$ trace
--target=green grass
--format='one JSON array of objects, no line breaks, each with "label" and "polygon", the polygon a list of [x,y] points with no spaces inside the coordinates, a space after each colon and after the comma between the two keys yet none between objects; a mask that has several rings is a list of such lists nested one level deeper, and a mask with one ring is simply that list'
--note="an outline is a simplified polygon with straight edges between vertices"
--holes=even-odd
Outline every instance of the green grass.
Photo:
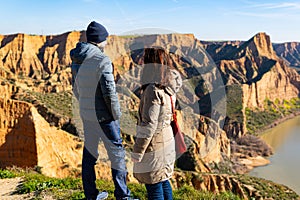
[{"label": "green grass", "polygon": [[250,134],[258,135],[256,134],[265,127],[271,124],[276,121],[276,120],[286,116],[294,112],[296,112],[300,110],[300,98],[293,98],[289,100],[284,100],[282,101],[278,99],[274,101],[267,99],[264,102],[264,109],[262,110],[258,109],[252,110],[248,108],[247,107],[245,111],[247,123],[247,129]]},{"label": "green grass", "polygon": [[15,173],[9,170],[4,169],[0,169],[0,179],[9,178],[13,178],[17,176]]},{"label": "green grass", "polygon": [[[23,180],[21,185],[16,189],[15,193],[20,194],[25,194],[30,193],[35,197],[32,199],[42,199],[46,196],[50,196],[58,200],[63,200],[84,199],[84,196],[81,179],[77,178],[53,178],[45,176],[31,169],[15,169],[0,169],[0,179],[7,178],[22,177]],[[249,199],[258,199],[260,196],[263,199],[299,199],[299,196],[294,192],[283,185],[274,183],[267,180],[246,175],[232,175],[235,179],[242,184],[250,186],[259,191],[249,195]],[[173,190],[173,196],[174,200],[188,200],[193,199],[216,200],[238,200],[242,198],[230,191],[228,191],[217,194],[207,191],[195,190],[190,184],[192,183],[185,183],[178,189]],[[129,183],[128,186],[134,196],[135,197],[141,200],[147,200],[147,193],[144,184]],[[96,182],[98,190],[106,190],[109,194],[108,200],[114,199],[114,185],[112,181],[98,180]],[[191,173],[186,172],[187,175]]]},{"label": "green grass", "polygon": [[255,110],[251,110],[248,108],[246,108],[245,113],[246,113],[247,123],[247,129],[250,134],[257,135],[257,132],[262,129],[268,125],[272,123],[281,116],[280,113],[271,111],[269,110],[262,111],[257,109]]},{"label": "green grass", "polygon": [[30,192],[41,191],[54,188],[58,189],[62,189],[73,190],[82,189],[81,186],[82,185],[80,179],[70,178],[61,179],[55,178],[46,177],[46,176],[36,173],[32,173],[25,175],[25,180],[23,184],[18,188],[17,193],[21,194],[32,193]]},{"label": "green grass", "polygon": [[[84,196],[81,179],[77,178],[63,178],[65,179],[47,177],[35,171],[31,170],[14,169],[12,170],[0,170],[1,178],[5,178],[22,177],[23,181],[21,185],[16,189],[15,194],[25,194],[30,193],[35,195],[34,199],[43,199],[44,196],[51,196],[55,199],[63,200],[80,199],[84,199]],[[211,192],[207,192],[196,190],[190,186],[185,185],[180,188],[173,191],[174,200],[204,199],[216,199],[224,200],[228,199],[236,200],[241,199],[237,196],[230,192],[227,192],[219,194],[215,194]],[[147,193],[144,184],[129,183],[128,186],[134,196],[135,197],[141,200],[147,200]],[[108,200],[114,199],[114,185],[112,181],[98,180],[96,182],[98,190],[106,190],[109,194]]]},{"label": "green grass", "polygon": [[241,198],[236,195],[230,192],[224,192],[219,194],[215,194],[211,192],[207,192],[195,190],[193,187],[186,185],[185,185],[179,189],[174,191],[173,196],[174,200],[188,200],[195,199],[214,200],[238,200]]},{"label": "green grass", "polygon": [[290,200],[294,200],[299,199],[299,195],[287,188],[286,186],[269,181],[261,178],[253,177],[246,175],[240,175],[239,178],[240,182],[245,184],[250,185],[257,189],[260,192],[255,196],[260,196],[262,200],[263,199],[273,199]]},{"label": "green grass", "polygon": [[68,117],[72,117],[72,93],[65,91],[66,92],[54,93],[44,93],[28,91],[27,92],[26,94],[22,96],[21,100],[31,103],[32,103],[36,100],[50,110],[50,112],[64,116]]},{"label": "green grass", "polygon": [[242,123],[243,121],[243,117],[242,108],[243,110],[242,101],[242,97],[243,93],[242,89],[240,85],[232,85],[226,87],[227,108],[227,118],[228,116],[231,120],[232,121],[237,121],[238,123]]}]

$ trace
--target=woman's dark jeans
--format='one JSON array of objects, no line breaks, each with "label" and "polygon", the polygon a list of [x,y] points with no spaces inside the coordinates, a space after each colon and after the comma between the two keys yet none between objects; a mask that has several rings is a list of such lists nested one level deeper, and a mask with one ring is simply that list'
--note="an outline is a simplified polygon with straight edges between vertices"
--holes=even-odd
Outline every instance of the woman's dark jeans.
[{"label": "woman's dark jeans", "polygon": [[84,135],[85,139],[84,144],[82,164],[82,177],[84,192],[87,199],[96,197],[99,191],[97,190],[95,182],[96,180],[95,169],[94,167],[98,158],[98,144],[101,138],[102,142],[103,141],[111,163],[111,167],[112,177],[114,182],[115,188],[114,194],[117,200],[120,199],[125,199],[130,196],[130,192],[127,187],[126,180],[127,172],[125,158],[125,151],[122,144],[122,139],[120,135],[120,128],[119,121],[112,121],[99,123],[97,122],[87,121],[83,120],[84,131]]},{"label": "woman's dark jeans", "polygon": [[172,194],[172,189],[169,180],[168,180],[154,184],[147,184],[145,185],[147,190],[148,200],[171,200],[173,199]]}]

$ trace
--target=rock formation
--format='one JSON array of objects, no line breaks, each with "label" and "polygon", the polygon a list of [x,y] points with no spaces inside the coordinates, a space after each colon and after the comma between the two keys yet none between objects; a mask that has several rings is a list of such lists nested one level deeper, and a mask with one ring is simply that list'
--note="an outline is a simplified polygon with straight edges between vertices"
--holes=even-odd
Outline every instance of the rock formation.
[{"label": "rock formation", "polygon": [[228,117],[225,123],[225,130],[230,138],[245,134],[247,132],[245,123],[246,123],[245,113],[244,115],[245,108],[255,109],[256,108],[263,110],[264,102],[266,100],[274,101],[283,97],[287,100],[299,96],[300,88],[300,78],[296,71],[287,66],[283,60],[277,56],[274,50],[269,36],[264,33],[259,33],[248,41],[244,42],[233,42],[205,43],[205,47],[208,52],[216,62],[219,69],[222,73],[225,84],[231,87],[238,84],[241,89],[241,93],[236,95],[241,98],[242,106],[241,112],[244,118],[234,125],[229,121]]},{"label": "rock formation", "polygon": [[298,42],[289,42],[285,43],[279,43],[273,44],[273,47],[277,55],[286,61],[287,65],[294,67],[299,69],[300,65],[300,43]]},{"label": "rock formation", "polygon": [[[274,45],[276,52],[286,60],[280,59],[275,53],[269,36],[264,33],[259,33],[248,41],[210,42],[200,41],[191,34],[174,34],[135,36],[130,37],[110,36],[105,51],[110,57],[113,63],[117,86],[123,113],[121,121],[122,132],[127,141],[126,145],[129,149],[133,142],[132,134],[135,130],[136,113],[139,101],[138,92],[143,50],[144,47],[155,46],[161,47],[170,52],[172,65],[182,73],[184,85],[178,96],[180,109],[179,114],[179,120],[190,150],[182,156],[177,164],[183,169],[201,172],[212,172],[211,164],[219,165],[231,159],[233,150],[242,158],[260,143],[253,139],[252,147],[238,143],[238,147],[231,144],[229,139],[240,139],[247,133],[245,109],[263,108],[263,104],[266,99],[288,99],[299,96],[300,84],[300,76],[292,69],[288,67],[288,63],[298,66],[299,44]],[[53,93],[71,92],[71,80],[69,51],[76,46],[77,41],[85,41],[85,32],[68,32],[60,35],[48,36],[28,35],[24,34],[0,35],[0,163],[1,167],[13,165],[31,167],[39,167],[44,174],[51,176],[62,177],[80,174],[82,143],[78,137],[61,130],[64,124],[72,121],[66,113],[61,118],[44,104],[35,100],[34,92],[42,95]],[[225,187],[224,182],[231,178],[215,178],[213,182],[209,174],[207,180],[201,183],[195,179],[193,183],[194,187],[214,191],[223,191],[215,189]],[[97,177],[109,179],[110,170],[107,158],[103,158],[97,167]],[[267,148],[253,156],[259,158],[269,152]],[[236,187],[236,182],[231,180],[229,185]],[[223,116],[221,110],[227,109],[227,115]],[[230,105],[223,104],[227,100],[234,104]],[[251,158],[247,157],[242,162],[247,163]],[[223,91],[228,97],[220,95]],[[218,98],[212,102],[212,97]]]},{"label": "rock formation", "polygon": [[[83,142],[78,138],[64,131],[58,129],[54,126],[52,126],[40,115],[35,107],[28,103],[9,99],[0,98],[0,117],[1,121],[0,125],[0,167],[14,166],[25,167],[39,168],[40,171],[47,176],[56,177],[80,176],[81,172],[81,159],[83,146]],[[98,172],[98,177],[106,179],[110,179],[110,169],[109,164],[106,160],[105,164],[101,163],[97,164]],[[101,152],[105,152],[102,145],[99,146]]]},{"label": "rock formation", "polygon": [[241,176],[226,174],[202,173],[200,174],[196,172],[175,172],[173,178],[175,182],[174,187],[179,188],[185,185],[189,185],[199,190],[204,191],[210,191],[216,193],[230,191],[240,196],[240,198],[245,200],[250,199],[299,199],[298,195],[286,186],[270,182],[263,179],[255,178],[254,177],[250,178],[246,176]]},{"label": "rock formation", "polygon": [[[53,36],[38,36],[22,34],[17,34],[5,36],[1,36],[1,42],[0,57],[2,61],[2,77],[4,80],[2,90],[7,91],[6,87],[13,87],[16,88],[4,97],[3,102],[10,98],[19,99],[23,99],[27,91],[31,91],[45,93],[53,92],[70,91],[70,68],[68,68],[71,62],[69,55],[69,51],[76,46],[77,41],[85,41],[84,32],[70,32],[59,35]],[[36,145],[32,153],[32,163],[24,165],[42,167],[44,173],[53,176],[62,176],[66,175],[68,170],[71,171],[78,168],[79,164],[74,162],[80,160],[80,148],[75,149],[81,145],[73,141],[73,136],[68,135],[63,131],[51,126],[47,123],[54,125],[61,128],[63,124],[60,119],[55,119],[60,115],[51,114],[51,110],[33,100],[36,109],[30,104],[24,103],[26,106],[26,115],[30,120],[32,128],[27,130],[32,138],[31,142]],[[188,67],[195,65],[202,67],[211,65],[211,61],[205,54],[200,42],[191,34],[170,34],[168,35],[152,35],[141,37],[128,38],[124,37],[110,36],[105,51],[111,58],[115,67],[115,75],[121,80],[133,77],[137,75],[135,70],[140,62],[141,53],[144,46],[160,46],[168,50],[173,53],[172,62],[178,66],[184,64]],[[197,151],[193,153],[200,163],[202,158],[207,162],[220,162],[222,159],[222,152],[229,157],[230,153],[229,141],[226,137],[226,134],[215,125],[207,126],[210,131],[198,132],[196,124],[194,131],[189,131],[189,127],[185,127],[187,135],[191,136],[192,140],[200,140],[195,143]],[[56,134],[59,134],[60,140],[67,144],[68,148],[73,149],[74,154],[74,160],[67,160],[66,156],[61,154],[67,150],[56,147],[53,141],[52,147],[48,141],[54,140]],[[197,102],[197,98],[189,88],[181,96],[182,102],[191,106]],[[120,99],[124,106],[128,105],[128,101],[132,101],[132,111],[137,111],[138,98],[127,97],[121,94]],[[187,78],[193,77],[196,71],[179,68]],[[132,91],[139,84],[137,79],[136,83],[130,81],[131,86],[127,87]],[[213,79],[217,79],[212,72],[208,72],[204,76]],[[22,163],[11,163],[8,161],[2,161],[8,164],[14,164],[22,166]],[[17,132],[13,123],[11,129],[16,131],[16,135],[23,133]],[[9,78],[14,80],[12,84],[6,83]],[[196,119],[196,123],[199,124],[200,120],[199,114]],[[10,116],[11,120],[18,120],[18,117]],[[49,160],[42,159],[48,154]],[[23,105],[22,102],[11,100],[13,103],[18,102]],[[126,74],[125,73],[131,70],[135,72]],[[5,129],[2,133],[9,132]],[[46,134],[51,131],[54,134]],[[202,155],[199,154],[200,147]],[[3,116],[9,115],[6,112]],[[56,164],[57,171],[54,169]],[[47,122],[41,116],[48,120]],[[203,56],[197,57],[198,54]],[[39,126],[34,123],[38,122]],[[218,130],[215,134],[214,130]],[[8,150],[4,148],[3,151]]]},{"label": "rock formation", "polygon": [[34,77],[38,79],[44,78],[53,73],[58,72],[69,65],[71,61],[69,56],[69,52],[76,44],[80,40],[84,38],[84,34],[80,32],[70,32],[59,35],[53,36],[43,36],[22,34],[18,34],[2,36],[0,42],[1,46],[0,51],[0,57],[2,61],[2,66],[17,75],[24,76]]},{"label": "rock formation", "polygon": [[[272,154],[272,150],[266,144],[254,137],[247,136],[247,120],[245,112],[246,109],[255,110],[264,110],[266,100],[273,102],[277,100],[287,100],[299,97],[300,89],[300,77],[295,70],[288,66],[289,63],[277,56],[274,50],[269,36],[264,33],[257,33],[254,37],[247,41],[243,42],[236,41],[228,42],[218,42],[214,43],[204,42],[205,48],[216,62],[218,67],[222,74],[226,86],[227,102],[229,103],[223,129],[226,131],[228,137],[234,139],[231,142],[232,152],[231,156],[234,163],[239,164],[233,166],[236,171],[240,173],[248,172],[254,166],[267,164],[269,162],[263,157],[267,157]],[[285,58],[293,56],[297,58],[297,44],[283,44],[279,45],[273,44],[277,51],[277,54]],[[291,60],[291,62],[296,63],[296,60]],[[239,143],[244,140],[248,142]]]},{"label": "rock formation", "polygon": [[[75,167],[79,164],[79,154],[77,153],[81,148],[76,138],[67,133],[57,129],[56,127],[52,127],[40,116],[35,108],[28,103],[19,101],[0,98],[1,106],[0,110],[1,122],[1,142],[0,146],[1,158],[1,167],[10,166],[33,167],[37,166],[42,167],[42,171],[48,175],[61,177],[65,171]],[[69,165],[69,169],[62,167],[65,165]]]}]

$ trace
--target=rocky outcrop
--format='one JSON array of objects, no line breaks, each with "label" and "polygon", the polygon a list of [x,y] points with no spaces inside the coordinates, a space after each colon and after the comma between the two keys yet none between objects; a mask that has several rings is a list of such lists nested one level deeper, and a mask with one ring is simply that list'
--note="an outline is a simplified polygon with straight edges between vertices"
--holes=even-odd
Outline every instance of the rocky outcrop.
[{"label": "rocky outcrop", "polygon": [[298,42],[288,42],[286,43],[279,43],[273,44],[273,47],[277,55],[286,61],[287,65],[299,68],[300,66],[300,43]]},{"label": "rocky outcrop", "polygon": [[[205,43],[205,48],[217,63],[218,66],[223,75],[224,80],[227,85],[238,84],[243,84],[243,102],[245,103],[245,107],[253,108],[262,106],[265,99],[275,100],[276,98],[280,99],[283,95],[286,99],[290,99],[294,97],[298,97],[300,85],[300,77],[294,70],[289,68],[284,62],[284,61],[277,57],[276,53],[273,48],[270,38],[266,33],[258,33],[248,41],[244,42],[238,42]],[[297,45],[295,44],[291,46],[291,52],[297,52]],[[274,44],[279,52],[278,47]]]},{"label": "rocky outcrop", "polygon": [[283,185],[278,184],[262,179],[253,177],[232,175],[226,174],[202,173],[200,174],[196,172],[185,172],[175,171],[173,178],[174,182],[173,186],[176,188],[179,188],[185,185],[189,185],[194,187],[196,189],[203,191],[209,191],[215,193],[220,193],[228,191],[238,195],[242,199],[295,199],[299,199],[299,195],[287,187]]},{"label": "rocky outcrop", "polygon": [[0,42],[1,46],[0,51],[0,60],[2,60],[1,65],[5,68],[17,75],[28,77],[33,77],[38,79],[45,78],[49,75],[59,71],[65,68],[70,64],[71,60],[69,55],[69,51],[73,48],[79,40],[83,40],[84,37],[82,32],[70,32],[59,35],[53,36],[43,36],[22,34],[18,34],[2,36]]},{"label": "rocky outcrop", "polygon": [[25,166],[31,167],[35,166],[37,161],[37,150],[35,141],[35,137],[32,133],[34,132],[34,124],[29,122],[31,121],[29,113],[31,107],[27,103],[21,102],[16,102],[12,100],[6,99],[0,99],[1,128],[0,131],[1,135],[0,144],[0,161],[1,167],[16,165],[18,166],[27,167]]},{"label": "rocky outcrop", "polygon": [[41,74],[43,67],[37,55],[38,51],[45,42],[45,36],[31,36],[23,34],[17,34],[5,36],[1,42],[0,56],[4,67],[14,73],[18,75],[33,76]]},{"label": "rocky outcrop", "polygon": [[10,99],[12,95],[16,93],[18,90],[18,89],[15,85],[8,83],[10,82],[6,80],[2,80],[0,83],[0,98]]},{"label": "rocky outcrop", "polygon": [[226,60],[229,53],[234,51],[244,42],[240,41],[225,41],[221,42],[207,41],[200,41],[207,52],[215,62],[217,62],[221,60]]},{"label": "rocky outcrop", "polygon": [[[243,116],[238,120],[232,120],[232,117],[227,118],[225,124],[225,129],[229,136],[234,138],[239,135],[241,136],[247,132],[246,127],[245,108],[253,109],[258,108],[263,110],[265,100],[274,101],[283,97],[288,100],[295,97],[298,97],[300,92],[300,77],[295,70],[288,67],[284,61],[277,56],[274,50],[269,36],[264,33],[259,33],[248,41],[244,42],[212,43],[213,44],[206,43],[205,46],[206,50],[212,54],[212,57],[216,60],[217,65],[223,76],[223,79],[226,85],[240,85],[242,90],[240,96],[238,93],[237,98],[241,98],[242,107],[241,112]],[[224,51],[223,48],[227,48]]]},{"label": "rocky outcrop", "polygon": [[243,135],[241,137],[231,141],[231,159],[233,162],[233,168],[236,173],[240,174],[244,174],[250,172],[254,167],[266,165],[270,163],[271,162],[265,158],[268,157],[272,155],[273,151],[271,147],[262,140],[257,137],[250,135]]},{"label": "rocky outcrop", "polygon": [[215,163],[223,163],[230,158],[231,153],[230,146],[230,141],[227,137],[225,132],[219,127],[217,123],[210,119],[204,116],[194,115],[196,114],[190,115],[188,111],[182,111],[183,115],[178,113],[178,120],[181,126],[182,132],[185,133],[185,140],[188,147],[188,151],[179,157],[176,166],[184,170],[203,172],[210,172],[211,170],[208,164]]},{"label": "rocky outcrop", "polygon": [[[214,65],[212,61],[208,56],[199,40],[198,40],[191,34],[163,34],[159,35],[156,34],[152,35],[147,35],[134,37],[130,37],[110,36],[108,40],[108,44],[105,48],[105,52],[112,60],[116,70],[116,74],[122,75],[136,67],[135,64],[142,64],[142,60],[143,50],[146,47],[160,47],[164,49],[170,53],[172,58],[171,63],[181,71],[186,77],[191,77],[196,75],[194,74],[199,74],[196,69],[192,69],[192,65],[193,66],[201,67]],[[191,67],[190,69],[186,69],[189,67]],[[183,66],[186,68],[184,70]]]},{"label": "rocky outcrop", "polygon": [[[12,100],[1,99],[0,117],[1,121],[0,160],[1,167],[13,166],[28,167],[38,167],[41,172],[46,175],[56,177],[79,176],[81,172],[81,160],[83,144],[81,140],[77,137],[58,129],[54,126],[50,126],[44,118],[40,115],[35,107],[28,103]],[[206,118],[200,120],[202,133],[195,130],[194,141],[198,138],[199,142],[192,144],[190,148],[194,159],[198,163],[195,166],[196,171],[206,172],[210,171],[209,167],[204,163],[213,161],[217,163],[222,161],[224,155],[230,157],[230,150],[229,141],[226,136],[225,132],[218,128],[217,124]],[[109,162],[103,146],[99,144],[99,152],[103,152],[100,158],[101,161],[97,166],[97,177],[111,180]],[[136,181],[130,172],[129,179],[134,182]],[[181,158],[180,162],[183,162],[184,158]]]},{"label": "rocky outcrop", "polygon": [[[223,74],[227,84],[234,84],[239,83],[251,85],[245,90],[245,95],[253,99],[249,105],[257,106],[256,98],[259,104],[266,96],[272,98],[272,94],[265,94],[261,91],[272,91],[282,88],[287,97],[295,95],[295,89],[292,85],[299,84],[299,78],[281,61],[279,61],[273,49],[269,36],[264,33],[259,33],[248,41],[211,42],[199,41],[191,34],[178,34],[150,35],[134,37],[128,37],[110,36],[105,51],[111,58],[115,67],[115,75],[118,76],[134,68],[134,64],[138,63],[142,53],[142,49],[146,46],[159,46],[164,48],[173,53],[172,59],[173,65],[185,67],[180,69],[189,79],[200,72],[203,79],[208,80],[206,84],[210,92],[216,89],[212,84],[221,77],[216,76],[216,72],[205,73],[204,67],[213,66],[213,60],[218,63],[219,69]],[[50,36],[44,36],[20,34],[1,36],[0,41],[1,46],[0,51],[1,64],[4,69],[16,75],[34,77],[40,78],[49,80],[41,84],[40,88],[49,91],[61,91],[70,89],[70,70],[63,70],[72,63],[68,52],[76,46],[77,41],[85,41],[85,32],[68,32],[60,35]],[[298,43],[286,43],[283,50],[281,45],[273,44],[279,55],[287,55],[287,48],[297,59],[299,46]],[[257,87],[251,83],[261,83]],[[190,68],[192,66],[197,66],[197,70]],[[261,97],[255,97],[256,92]],[[268,76],[267,72],[274,73]],[[286,81],[283,77],[289,77]],[[60,81],[62,84],[55,84]],[[268,82],[269,85],[262,85]]]},{"label": "rocky outcrop", "polygon": [[[28,103],[7,99],[0,98],[0,167],[14,166],[38,168],[44,174],[53,177],[58,177],[79,176],[81,173],[81,161],[83,142],[78,138],[64,131],[58,129],[54,126],[50,126],[48,122],[40,115],[35,107]],[[97,165],[98,173],[98,177],[108,179],[110,179],[110,168],[108,162],[105,162]],[[99,146],[101,152],[105,152],[104,147]]]},{"label": "rocky outcrop", "polygon": [[[0,162],[2,167],[10,166],[31,167],[39,166],[46,175],[57,176],[61,177],[65,172],[62,172],[70,169],[63,169],[63,164],[69,164],[71,169],[75,167],[74,162],[78,162],[79,156],[78,152],[75,148],[78,142],[75,137],[69,136],[69,134],[59,130],[55,127],[51,127],[38,113],[36,109],[30,104],[23,102],[0,98],[1,106],[0,110],[1,120],[1,142],[0,147],[1,157]],[[73,149],[70,153],[68,149]],[[70,160],[72,160],[73,164],[70,164]],[[69,157],[68,154],[74,154]]]},{"label": "rocky outcrop", "polygon": [[[223,129],[226,131],[228,137],[231,138],[231,159],[234,163],[233,168],[236,173],[247,173],[254,167],[268,164],[269,162],[266,158],[272,154],[271,148],[262,141],[256,137],[247,135],[247,119],[245,111],[247,109],[253,110],[257,109],[263,111],[264,109],[266,100],[273,102],[277,100],[290,99],[299,97],[300,91],[300,77],[295,70],[289,67],[286,62],[277,56],[274,50],[269,36],[264,33],[259,33],[249,40],[244,42],[227,42],[205,43],[205,48],[216,62],[218,67],[221,72],[226,85],[227,103],[227,116],[226,116]],[[290,48],[294,56],[297,57],[297,44],[290,45],[292,46],[285,45],[285,48]],[[277,50],[277,54],[283,55],[283,52],[278,52],[279,50],[283,51],[282,46],[273,45]],[[289,50],[285,49],[286,55]]]},{"label": "rocky outcrop", "polygon": [[[269,100],[274,102],[277,99],[284,99],[289,100],[293,98],[299,97],[300,89],[300,77],[295,70],[290,68],[285,64],[283,60],[279,59],[274,53],[270,47],[270,52],[273,52],[272,54],[268,54],[264,55],[265,63],[261,65],[262,68],[267,67],[268,69],[268,63],[273,62],[269,60],[273,60],[276,62],[271,66],[270,64],[270,69],[265,71],[264,73],[260,75],[258,74],[260,78],[259,81],[255,81],[247,84],[242,84],[243,96],[243,111],[247,108],[253,109],[257,108],[264,109],[265,101]],[[246,117],[243,121],[246,122]]]},{"label": "rocky outcrop", "polygon": [[274,101],[283,97],[288,100],[293,98],[298,97],[299,94],[300,78],[296,71],[289,68],[281,61],[279,59],[273,67],[274,68],[263,75],[260,81],[249,84],[243,84],[243,92],[244,96],[243,97],[244,107],[252,108],[259,107],[263,107],[263,102],[267,99]]},{"label": "rocky outcrop", "polygon": [[43,45],[39,50],[39,57],[43,65],[44,69],[47,73],[52,74],[56,72],[58,72],[67,66],[71,63],[71,59],[69,55],[70,50],[74,48],[75,47],[77,42],[85,40],[85,33],[83,32],[68,32],[63,34],[54,36],[47,36],[46,39],[45,43]]},{"label": "rocky outcrop", "polygon": [[195,174],[194,173],[191,181],[194,188],[199,190],[208,191],[216,193],[219,193],[227,191],[232,191],[243,199],[248,199],[248,195],[244,190],[244,185],[237,179],[234,176],[218,174],[203,174],[200,176]]}]

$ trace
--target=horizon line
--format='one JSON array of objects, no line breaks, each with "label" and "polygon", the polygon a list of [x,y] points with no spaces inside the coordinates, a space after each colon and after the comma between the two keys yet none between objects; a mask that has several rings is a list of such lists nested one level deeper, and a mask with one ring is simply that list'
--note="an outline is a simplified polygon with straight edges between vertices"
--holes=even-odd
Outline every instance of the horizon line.
[{"label": "horizon line", "polygon": [[[117,34],[111,34],[107,37],[112,36],[124,37],[129,36],[135,36],[140,37],[138,36],[153,35],[161,35],[174,34],[189,35],[193,35],[196,39],[200,41],[213,42],[218,42],[235,41],[239,41],[241,42],[250,40],[251,38],[260,33],[264,33],[269,36],[272,36],[264,31],[258,32],[251,37],[247,39],[244,40],[242,39],[200,39],[202,38],[196,36],[195,33],[188,33],[176,32],[172,31],[163,33],[153,32],[148,33],[142,32],[136,32],[128,31],[128,32]],[[13,33],[7,34],[1,34],[0,32],[0,35],[4,36],[15,35],[24,34],[22,35],[37,36],[56,36],[63,35],[68,33],[77,32],[85,32],[85,30],[74,30],[70,31],[67,31],[59,33],[45,34],[30,33],[20,32]],[[277,44],[284,43],[300,43],[300,41],[290,40],[285,40],[275,41],[273,42],[271,38],[271,43]],[[158,30],[158,29],[159,28],[155,29]],[[129,34],[124,34],[127,33]]]}]

